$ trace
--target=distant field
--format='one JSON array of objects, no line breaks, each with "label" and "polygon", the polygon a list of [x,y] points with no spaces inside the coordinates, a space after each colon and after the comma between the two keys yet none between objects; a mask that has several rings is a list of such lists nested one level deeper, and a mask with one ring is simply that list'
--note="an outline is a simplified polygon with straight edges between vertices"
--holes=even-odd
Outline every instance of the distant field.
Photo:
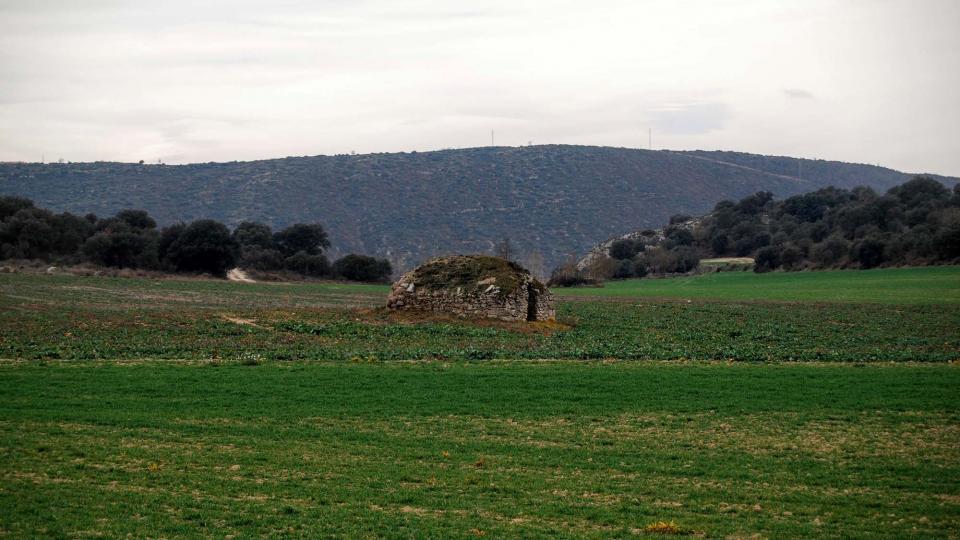
[{"label": "distant field", "polygon": [[162,279],[87,277],[66,275],[16,274],[0,274],[0,305],[11,307],[20,306],[26,309],[105,310],[135,310],[276,307],[294,308],[353,307],[380,305],[389,291],[389,286],[377,285],[324,282],[243,283],[206,279]]},{"label": "distant field", "polygon": [[587,296],[594,297],[690,298],[726,300],[762,300],[818,302],[869,302],[895,304],[960,304],[960,266],[804,272],[776,272],[761,274],[750,272],[724,272],[679,278],[612,281],[599,288],[582,288],[558,289],[553,292],[563,297]]},{"label": "distant field", "polygon": [[603,538],[636,536],[658,521],[674,522],[679,530],[712,537],[952,537],[960,532],[960,368],[954,365],[787,365],[622,362],[480,363],[447,362],[364,364],[280,362],[256,366],[156,362],[0,363],[0,533],[16,537],[133,537],[236,536],[495,538]]},{"label": "distant field", "polygon": [[722,258],[701,259],[699,264],[698,271],[702,273],[722,271],[727,272],[736,271],[740,272],[745,271],[752,271],[755,263],[755,259],[748,257],[726,257]]},{"label": "distant field", "polygon": [[[709,295],[737,289],[724,283],[753,284],[755,296],[773,297],[768,275],[736,274],[692,278],[687,288],[677,279],[610,283],[607,288],[564,291],[558,306],[559,325],[495,324],[475,325],[456,320],[399,318],[382,310],[388,287],[338,284],[247,284],[217,281],[120,279],[15,274],[0,276],[0,358],[87,360],[92,359],[217,359],[235,361],[252,356],[266,360],[552,359],[684,359],[762,361],[947,361],[960,359],[960,303],[952,302],[949,290],[926,304],[916,294],[918,282],[945,284],[958,275],[956,268],[879,274],[833,274],[826,276],[819,301],[840,290],[839,282],[883,275],[913,277],[888,288],[906,299],[902,304],[833,302],[740,302],[705,300],[638,300],[627,295],[657,285]],[[571,296],[583,291],[597,296],[592,300]],[[810,284],[812,274],[797,275]],[[793,276],[779,273],[773,281]],[[806,286],[805,295],[813,294],[813,286]],[[878,286],[859,295],[875,294]]]}]

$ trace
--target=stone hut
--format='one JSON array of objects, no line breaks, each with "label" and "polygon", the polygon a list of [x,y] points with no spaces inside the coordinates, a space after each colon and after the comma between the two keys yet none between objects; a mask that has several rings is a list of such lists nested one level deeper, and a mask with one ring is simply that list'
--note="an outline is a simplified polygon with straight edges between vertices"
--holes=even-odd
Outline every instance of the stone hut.
[{"label": "stone hut", "polygon": [[497,257],[478,255],[437,257],[403,275],[394,285],[386,303],[390,309],[446,313],[468,318],[491,318],[509,321],[536,321],[551,320],[556,318],[552,295],[545,286],[531,275],[529,271],[514,263]]}]

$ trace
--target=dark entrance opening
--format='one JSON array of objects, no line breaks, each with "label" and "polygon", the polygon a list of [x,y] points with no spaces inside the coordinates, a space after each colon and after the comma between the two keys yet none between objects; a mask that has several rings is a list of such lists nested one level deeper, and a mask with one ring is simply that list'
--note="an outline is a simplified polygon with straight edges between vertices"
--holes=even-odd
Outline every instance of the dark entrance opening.
[{"label": "dark entrance opening", "polygon": [[532,286],[528,286],[528,300],[527,317],[527,321],[537,321],[537,304],[538,298],[536,288]]}]

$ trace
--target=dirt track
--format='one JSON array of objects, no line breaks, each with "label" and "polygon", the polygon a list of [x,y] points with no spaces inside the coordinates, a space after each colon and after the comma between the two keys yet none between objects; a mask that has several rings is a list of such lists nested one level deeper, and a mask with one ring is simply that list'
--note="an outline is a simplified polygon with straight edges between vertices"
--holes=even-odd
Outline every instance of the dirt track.
[{"label": "dirt track", "polygon": [[244,271],[238,268],[235,268],[228,271],[227,275],[227,279],[231,281],[240,282],[251,283],[255,283],[255,280],[251,279]]}]

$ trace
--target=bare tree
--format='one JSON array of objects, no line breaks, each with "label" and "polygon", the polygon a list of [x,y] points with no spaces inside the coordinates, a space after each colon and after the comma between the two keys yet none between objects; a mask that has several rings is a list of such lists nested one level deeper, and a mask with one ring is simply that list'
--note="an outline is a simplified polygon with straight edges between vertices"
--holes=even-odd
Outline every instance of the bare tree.
[{"label": "bare tree", "polygon": [[547,277],[544,257],[540,250],[535,250],[526,257],[526,268],[535,276],[539,279],[544,279]]},{"label": "bare tree", "polygon": [[504,236],[502,240],[496,246],[495,251],[496,255],[506,260],[511,260],[514,253],[513,246],[508,236]]}]

